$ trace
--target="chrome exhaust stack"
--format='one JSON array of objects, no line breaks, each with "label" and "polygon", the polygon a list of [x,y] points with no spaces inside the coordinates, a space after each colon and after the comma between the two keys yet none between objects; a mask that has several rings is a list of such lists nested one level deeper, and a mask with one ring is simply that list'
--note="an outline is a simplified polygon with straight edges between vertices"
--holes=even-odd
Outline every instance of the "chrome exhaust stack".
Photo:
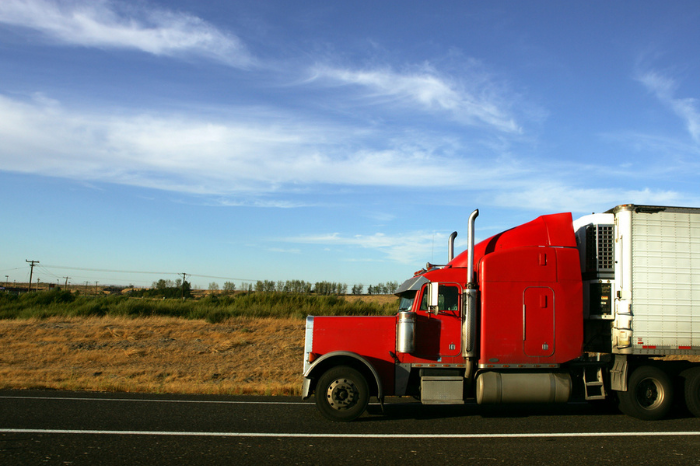
[{"label": "chrome exhaust stack", "polygon": [[471,289],[475,287],[473,283],[474,255],[474,240],[475,242],[474,227],[475,221],[479,214],[479,210],[475,209],[471,214],[469,218],[468,227],[468,261],[467,284],[467,288]]},{"label": "chrome exhaust stack", "polygon": [[454,258],[454,245],[455,239],[458,235],[457,231],[454,231],[450,236],[448,242],[448,263],[452,261]]},{"label": "chrome exhaust stack", "polygon": [[[469,218],[468,229],[468,249],[467,282],[466,289],[464,293],[465,299],[465,306],[463,316],[462,328],[463,356],[468,359],[476,357],[476,349],[475,345],[476,335],[477,285],[474,281],[474,228],[475,220],[479,214],[479,210],[475,209],[471,214]],[[465,377],[470,378],[473,374],[467,373]]]}]

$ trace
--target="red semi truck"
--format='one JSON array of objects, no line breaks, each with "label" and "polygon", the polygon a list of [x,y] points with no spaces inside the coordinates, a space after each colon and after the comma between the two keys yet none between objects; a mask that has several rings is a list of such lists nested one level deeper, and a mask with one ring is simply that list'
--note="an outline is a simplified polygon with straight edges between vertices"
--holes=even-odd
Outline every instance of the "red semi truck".
[{"label": "red semi truck", "polygon": [[371,396],[383,403],[386,396],[414,396],[424,404],[461,404],[472,398],[479,404],[553,402],[617,399],[622,412],[648,421],[665,417],[674,402],[674,395],[682,399],[693,414],[700,417],[700,365],[683,360],[683,356],[700,354],[700,208],[621,205],[606,212],[573,220],[570,213],[547,215],[474,244],[474,227],[478,209],[469,216],[468,249],[454,258],[454,233],[449,237],[447,265],[429,265],[401,285],[397,293],[401,301],[396,316],[356,317],[307,317],[302,395],[305,400],[315,393],[317,407],[326,418],[338,421],[352,421],[364,412]]}]

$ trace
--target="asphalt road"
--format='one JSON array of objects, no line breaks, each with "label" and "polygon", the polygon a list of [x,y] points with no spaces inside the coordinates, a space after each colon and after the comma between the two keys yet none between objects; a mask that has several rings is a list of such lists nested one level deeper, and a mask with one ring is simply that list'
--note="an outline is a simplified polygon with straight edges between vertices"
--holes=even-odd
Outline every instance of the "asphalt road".
[{"label": "asphalt road", "polygon": [[528,464],[602,464],[667,465],[700,463],[700,420],[679,411],[666,421],[646,422],[627,417],[604,405],[570,404],[551,406],[423,406],[405,399],[392,400],[382,413],[378,405],[372,405],[369,413],[352,423],[332,423],[320,417],[313,404],[287,397],[230,397],[115,394],[42,391],[0,391],[0,465],[156,465],[371,464]]}]

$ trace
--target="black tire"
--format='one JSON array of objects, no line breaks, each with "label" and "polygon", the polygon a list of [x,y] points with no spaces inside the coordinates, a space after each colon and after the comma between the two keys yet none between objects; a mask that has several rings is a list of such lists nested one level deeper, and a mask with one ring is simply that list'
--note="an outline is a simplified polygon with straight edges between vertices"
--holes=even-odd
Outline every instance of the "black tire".
[{"label": "black tire", "polygon": [[685,377],[684,388],[685,402],[688,409],[695,417],[700,417],[700,366],[687,371],[683,374]]},{"label": "black tire", "polygon": [[363,375],[353,368],[346,366],[338,366],[330,369],[321,376],[315,388],[316,405],[322,415],[330,420],[346,422],[354,420],[364,413],[369,401],[369,390],[368,385]]},{"label": "black tire", "polygon": [[665,372],[653,366],[641,366],[634,371],[628,380],[628,390],[624,392],[618,391],[619,407],[622,412],[633,417],[644,420],[657,420],[666,416],[673,405],[673,386],[671,380]]}]

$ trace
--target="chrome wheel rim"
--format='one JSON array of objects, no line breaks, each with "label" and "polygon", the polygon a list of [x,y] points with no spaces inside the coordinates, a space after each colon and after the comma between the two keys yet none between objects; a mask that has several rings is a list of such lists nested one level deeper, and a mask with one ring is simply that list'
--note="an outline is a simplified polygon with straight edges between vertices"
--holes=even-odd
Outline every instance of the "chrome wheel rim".
[{"label": "chrome wheel rim", "polygon": [[326,396],[329,404],[333,409],[340,410],[348,409],[354,406],[357,402],[359,398],[359,390],[352,380],[341,378],[333,381],[329,386],[327,390]]},{"label": "chrome wheel rim", "polygon": [[644,409],[652,410],[661,405],[664,399],[664,390],[660,383],[651,378],[646,378],[639,383],[635,393],[639,405]]}]

